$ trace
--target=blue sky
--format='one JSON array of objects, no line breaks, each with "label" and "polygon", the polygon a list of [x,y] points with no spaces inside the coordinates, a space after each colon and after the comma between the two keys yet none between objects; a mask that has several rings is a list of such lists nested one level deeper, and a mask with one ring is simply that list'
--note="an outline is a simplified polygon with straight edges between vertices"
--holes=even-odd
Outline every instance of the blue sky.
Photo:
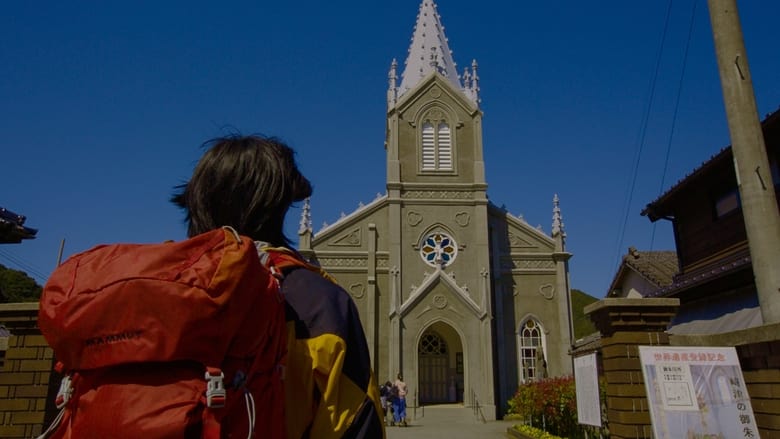
[{"label": "blue sky", "polygon": [[[315,185],[312,212],[315,231],[385,192],[385,121],[387,74],[392,59],[405,60],[419,5],[417,0],[393,2],[326,2],[302,0],[295,2],[136,1],[10,2],[0,17],[0,127],[2,138],[0,205],[27,216],[27,226],[39,229],[37,239],[0,247],[0,264],[27,271],[42,284],[56,264],[60,243],[65,240],[64,257],[103,242],[152,242],[185,237],[182,213],[168,202],[173,187],[187,178],[208,139],[233,132],[275,134],[296,148],[300,167]],[[572,287],[602,298],[629,245],[645,250],[674,249],[673,235],[667,222],[655,226],[639,214],[643,207],[729,143],[706,0],[628,2],[623,0],[541,2],[440,0],[437,4],[459,72],[475,58],[480,68],[486,169],[490,201],[550,233],[553,195],[558,193],[568,239]],[[780,107],[780,29],[776,25],[780,3],[773,0],[742,0],[739,9],[760,117]],[[293,209],[287,232],[294,238],[301,209]]]}]

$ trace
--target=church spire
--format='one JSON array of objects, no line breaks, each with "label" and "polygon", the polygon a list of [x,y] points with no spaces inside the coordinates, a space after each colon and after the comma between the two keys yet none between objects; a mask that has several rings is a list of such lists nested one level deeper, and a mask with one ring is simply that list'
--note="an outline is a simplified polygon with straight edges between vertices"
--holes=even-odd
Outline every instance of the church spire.
[{"label": "church spire", "polygon": [[406,62],[398,95],[400,96],[417,85],[421,79],[433,71],[437,71],[450,81],[458,89],[462,89],[460,81],[448,42],[444,34],[444,29],[434,0],[422,0]]}]

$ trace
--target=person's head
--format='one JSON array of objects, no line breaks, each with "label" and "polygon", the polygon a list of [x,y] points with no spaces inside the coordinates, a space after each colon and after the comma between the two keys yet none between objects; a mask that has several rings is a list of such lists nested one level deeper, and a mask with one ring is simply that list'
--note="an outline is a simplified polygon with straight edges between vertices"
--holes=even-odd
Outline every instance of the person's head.
[{"label": "person's head", "polygon": [[388,380],[385,384],[385,386],[390,387],[392,387],[392,382]]},{"label": "person's head", "polygon": [[403,381],[403,375],[400,373],[397,374],[397,379]]},{"label": "person's head", "polygon": [[189,181],[179,186],[171,199],[173,203],[184,209],[190,237],[224,226],[230,226],[243,235],[275,245],[289,245],[290,243],[283,230],[285,214],[293,202],[303,200],[311,195],[312,187],[308,180],[299,172],[294,159],[294,151],[276,138],[255,135],[249,136],[234,135],[215,139],[205,144],[210,147],[197,164]]}]

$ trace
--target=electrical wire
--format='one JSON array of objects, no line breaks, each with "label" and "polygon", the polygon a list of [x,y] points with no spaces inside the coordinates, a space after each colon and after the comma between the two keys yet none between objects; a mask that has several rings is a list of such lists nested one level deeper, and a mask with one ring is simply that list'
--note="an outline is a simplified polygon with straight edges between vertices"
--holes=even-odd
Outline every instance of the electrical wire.
[{"label": "electrical wire", "polygon": [[13,265],[19,268],[25,272],[33,277],[43,285],[46,281],[48,276],[44,274],[31,264],[25,261],[17,256],[15,256],[0,248],[0,257],[8,261]]},{"label": "electrical wire", "polygon": [[[698,0],[693,0],[691,15],[687,39],[683,57],[683,62],[680,76],[678,84],[676,99],[673,112],[672,123],[670,130],[662,174],[660,182],[659,193],[659,197],[663,194],[663,190],[665,186],[666,175],[668,170],[671,148],[676,124],[683,84],[687,66],[688,56],[691,41],[695,22],[695,18]],[[650,250],[652,251],[654,247],[654,242],[657,222],[653,222],[650,243]]]},{"label": "electrical wire", "polygon": [[650,111],[652,107],[655,95],[655,89],[656,85],[670,20],[672,5],[672,0],[669,0],[668,4],[660,43],[656,56],[655,68],[653,74],[649,87],[647,102],[641,121],[637,142],[637,150],[633,166],[633,171],[629,176],[630,182],[623,211],[623,218],[619,228],[618,240],[614,256],[615,266],[613,271],[616,272],[621,260],[622,249],[627,225],[637,179],[639,166],[641,159],[642,152],[645,142]]}]

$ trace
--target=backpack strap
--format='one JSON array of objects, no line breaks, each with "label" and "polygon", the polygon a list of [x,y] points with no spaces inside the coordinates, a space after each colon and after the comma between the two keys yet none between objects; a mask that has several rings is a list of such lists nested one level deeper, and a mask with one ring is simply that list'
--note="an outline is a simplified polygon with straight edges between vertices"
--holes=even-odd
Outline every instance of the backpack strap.
[{"label": "backpack strap", "polygon": [[255,243],[262,262],[270,268],[273,274],[278,272],[282,279],[284,274],[295,268],[303,268],[316,273],[334,284],[338,284],[337,280],[319,266],[306,261],[303,256],[291,249],[284,247],[271,247],[268,243],[257,241]]}]

